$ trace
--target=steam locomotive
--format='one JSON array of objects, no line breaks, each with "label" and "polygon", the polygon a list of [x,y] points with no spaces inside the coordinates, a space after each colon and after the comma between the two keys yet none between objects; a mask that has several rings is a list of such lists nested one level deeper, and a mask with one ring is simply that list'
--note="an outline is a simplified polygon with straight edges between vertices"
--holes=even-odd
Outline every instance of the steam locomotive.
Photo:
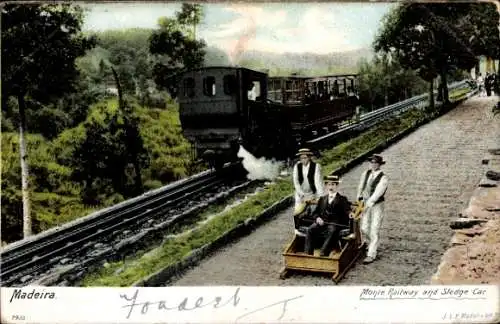
[{"label": "steam locomotive", "polygon": [[180,119],[184,135],[193,145],[196,156],[209,163],[212,167],[219,168],[226,162],[236,160],[240,145],[257,157],[273,158],[283,160],[291,156],[301,144],[317,135],[334,130],[341,123],[355,116],[358,100],[356,95],[358,87],[356,74],[333,75],[322,77],[308,77],[292,75],[285,77],[270,77],[265,73],[239,67],[206,67],[185,72],[178,76],[177,94],[180,112]]}]

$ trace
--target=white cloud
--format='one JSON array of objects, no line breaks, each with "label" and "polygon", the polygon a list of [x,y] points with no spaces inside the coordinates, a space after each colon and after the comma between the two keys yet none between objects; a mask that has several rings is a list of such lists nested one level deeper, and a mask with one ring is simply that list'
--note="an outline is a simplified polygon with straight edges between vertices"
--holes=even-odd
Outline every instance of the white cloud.
[{"label": "white cloud", "polygon": [[256,30],[257,27],[262,28],[270,27],[271,28],[276,27],[286,22],[286,14],[285,10],[280,10],[276,12],[267,12],[261,7],[245,5],[233,5],[222,10],[224,10],[238,14],[239,17],[228,23],[216,26],[217,30],[204,32],[203,35],[209,39],[214,39],[241,35]]},{"label": "white cloud", "polygon": [[142,28],[155,28],[159,17],[166,16],[172,16],[179,5],[174,6],[165,4],[150,4],[150,6],[145,6],[138,4],[112,3],[94,4],[83,4],[84,7],[92,10],[87,15],[84,21],[83,30],[102,30],[141,27]]}]

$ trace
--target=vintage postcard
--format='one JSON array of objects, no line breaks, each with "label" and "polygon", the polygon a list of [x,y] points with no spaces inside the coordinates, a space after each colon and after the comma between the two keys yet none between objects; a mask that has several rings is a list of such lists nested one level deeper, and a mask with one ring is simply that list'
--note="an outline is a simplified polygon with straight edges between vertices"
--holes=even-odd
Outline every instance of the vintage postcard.
[{"label": "vintage postcard", "polygon": [[[1,286],[9,289],[1,304],[16,310],[8,313],[7,323],[50,321],[50,316],[35,318],[20,313],[33,298],[45,303],[62,298],[56,287],[129,287],[106,306],[130,302],[123,320],[158,321],[156,317],[130,317],[160,309],[193,310],[208,305],[237,305],[247,286],[265,304],[283,306],[280,321],[327,322],[348,321],[349,316],[286,315],[284,310],[311,304],[328,307],[318,288],[357,289],[355,300],[413,300],[420,303],[438,300],[457,306],[459,310],[414,310],[422,322],[443,321],[493,322],[499,319],[497,291],[491,287],[500,283],[500,41],[498,5],[492,2],[98,2],[7,2],[2,5],[1,34],[2,121]],[[147,298],[142,287],[180,288],[192,286],[222,297],[164,302],[158,290]],[[211,321],[206,309],[194,317],[185,312],[177,321]],[[390,321],[386,311],[369,305],[374,322]],[[235,315],[239,321],[263,321],[249,309]],[[273,299],[284,286],[293,293]],[[467,311],[480,304],[485,306],[474,313]],[[111,320],[115,310],[104,317]]]}]

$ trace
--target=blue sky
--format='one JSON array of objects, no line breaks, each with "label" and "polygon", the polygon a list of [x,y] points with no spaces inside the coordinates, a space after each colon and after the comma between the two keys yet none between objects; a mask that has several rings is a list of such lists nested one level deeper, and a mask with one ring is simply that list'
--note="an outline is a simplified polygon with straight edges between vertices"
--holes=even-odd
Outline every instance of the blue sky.
[{"label": "blue sky", "polygon": [[[204,4],[204,18],[198,29],[198,35],[210,45],[219,47],[232,56],[244,50],[260,50],[277,53],[290,52],[298,53],[307,52],[322,54],[355,49],[370,46],[379,27],[381,19],[395,3],[375,3],[297,3],[293,4],[277,3],[254,3],[236,4],[228,3]],[[138,27],[147,28],[155,28],[159,17],[172,16],[180,7],[181,3],[108,3],[100,4],[90,3],[85,6],[90,9],[84,25],[84,30],[101,30]]]}]

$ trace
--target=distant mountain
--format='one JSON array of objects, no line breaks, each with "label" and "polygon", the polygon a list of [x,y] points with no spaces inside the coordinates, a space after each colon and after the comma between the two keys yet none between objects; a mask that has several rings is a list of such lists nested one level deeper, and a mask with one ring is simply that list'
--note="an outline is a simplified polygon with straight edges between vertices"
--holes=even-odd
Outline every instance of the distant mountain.
[{"label": "distant mountain", "polygon": [[335,52],[327,54],[303,53],[284,53],[280,54],[260,51],[249,51],[245,52],[241,55],[240,60],[264,60],[274,65],[282,67],[292,65],[298,68],[306,68],[316,64],[325,65],[350,65],[348,66],[356,65],[357,61],[362,57],[369,57],[373,53],[368,49],[361,49],[357,50],[342,52]]},{"label": "distant mountain", "polygon": [[[343,72],[348,73],[356,72],[358,63],[362,59],[371,59],[373,55],[373,51],[369,48],[361,48],[363,49],[341,52],[334,52],[327,54],[303,53],[276,53],[252,50],[243,52],[236,63],[237,65],[255,69],[275,71],[296,71],[300,73],[309,73],[313,71],[319,72],[324,71],[339,73]],[[229,56],[222,50],[216,47],[210,46],[206,48],[205,66],[226,65],[232,65]]]}]

